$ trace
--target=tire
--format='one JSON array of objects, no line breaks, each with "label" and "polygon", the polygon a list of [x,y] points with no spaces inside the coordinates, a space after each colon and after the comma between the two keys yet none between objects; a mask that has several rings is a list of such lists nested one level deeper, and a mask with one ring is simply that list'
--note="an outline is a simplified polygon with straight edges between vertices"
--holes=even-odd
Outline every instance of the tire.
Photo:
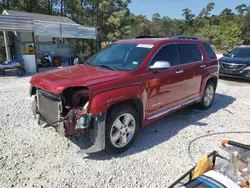
[{"label": "tire", "polygon": [[210,82],[207,83],[204,91],[202,99],[200,103],[198,103],[198,107],[202,109],[209,109],[212,105],[214,100],[215,94],[215,85],[214,83],[210,81]]},{"label": "tire", "polygon": [[0,74],[2,77],[5,73],[5,70],[4,69],[0,69]]},{"label": "tire", "polygon": [[23,76],[25,74],[25,70],[22,68],[18,67],[16,70],[17,76]]},{"label": "tire", "polygon": [[[120,105],[116,107],[115,107],[108,113],[107,118],[105,132],[105,150],[109,153],[119,153],[123,152],[129,148],[133,143],[136,138],[136,136],[138,133],[140,121],[138,113],[129,105]],[[124,123],[125,119],[126,119],[130,122],[128,123]],[[119,124],[119,119],[120,121],[123,124]],[[120,129],[117,127],[121,127]],[[125,141],[127,142],[125,145]]]}]

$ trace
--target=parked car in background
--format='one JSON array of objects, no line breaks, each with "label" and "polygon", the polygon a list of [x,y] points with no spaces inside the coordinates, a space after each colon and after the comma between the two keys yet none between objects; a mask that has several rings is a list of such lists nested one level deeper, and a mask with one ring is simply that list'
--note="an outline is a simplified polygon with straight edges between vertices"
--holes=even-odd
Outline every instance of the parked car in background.
[{"label": "parked car in background", "polygon": [[59,70],[56,70],[40,73],[32,77],[31,84],[30,95],[34,95],[33,112],[37,117],[39,124],[45,123],[54,127],[61,134],[68,137],[79,134],[87,138],[88,145],[91,152],[105,149],[106,151],[118,153],[127,150],[135,139],[139,129],[171,113],[193,104],[197,104],[204,109],[208,109],[212,105],[214,98],[217,85],[219,70],[217,58],[212,48],[208,42],[195,37],[189,37],[177,36],[170,38],[139,38],[119,41],[107,47],[90,58],[81,65],[76,65]]},{"label": "parked car in background", "polygon": [[239,78],[243,78],[250,79],[250,46],[242,46],[244,47],[239,47],[235,48],[231,51],[229,53],[223,54],[225,56],[219,59],[220,69],[220,76],[233,77]]}]

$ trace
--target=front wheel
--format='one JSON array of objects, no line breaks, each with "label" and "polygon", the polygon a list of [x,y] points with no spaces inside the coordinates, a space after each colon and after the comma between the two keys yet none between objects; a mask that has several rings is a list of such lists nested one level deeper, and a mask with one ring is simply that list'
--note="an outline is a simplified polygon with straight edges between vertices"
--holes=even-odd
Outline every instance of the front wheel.
[{"label": "front wheel", "polygon": [[210,108],[213,103],[215,95],[215,84],[212,82],[208,82],[205,88],[203,96],[201,102],[198,104],[200,108],[205,109],[206,109]]},{"label": "front wheel", "polygon": [[126,150],[131,146],[135,139],[139,129],[139,118],[138,114],[131,106],[127,105],[122,105],[115,108],[108,114],[107,120],[107,124],[105,132],[105,150],[110,153],[120,153]]}]

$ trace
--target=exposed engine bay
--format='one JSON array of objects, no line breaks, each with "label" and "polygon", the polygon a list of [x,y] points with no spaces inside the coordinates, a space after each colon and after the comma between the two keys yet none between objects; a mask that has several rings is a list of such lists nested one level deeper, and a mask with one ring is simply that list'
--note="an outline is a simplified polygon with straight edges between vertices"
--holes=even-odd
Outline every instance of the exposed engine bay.
[{"label": "exposed engine bay", "polygon": [[59,95],[47,92],[46,90],[36,89],[35,101],[33,109],[33,113],[37,115],[36,116],[39,125],[45,125],[45,127],[53,126],[60,135],[70,138],[74,136],[79,136],[84,137],[85,141],[93,145],[98,146],[93,150],[100,150],[104,149],[105,143],[105,129],[106,113],[98,114],[93,115],[93,114],[88,113],[89,97],[89,90],[86,88],[67,88],[63,93]]}]

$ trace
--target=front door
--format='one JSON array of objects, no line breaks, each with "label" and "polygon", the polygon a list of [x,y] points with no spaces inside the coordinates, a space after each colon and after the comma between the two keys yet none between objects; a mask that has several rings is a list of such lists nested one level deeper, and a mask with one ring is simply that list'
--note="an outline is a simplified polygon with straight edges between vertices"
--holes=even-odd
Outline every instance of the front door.
[{"label": "front door", "polygon": [[180,107],[181,103],[182,95],[181,96],[182,91],[184,78],[182,76],[180,71],[178,54],[177,49],[177,44],[170,44],[162,47],[157,54],[156,54],[151,62],[151,65],[158,61],[167,61],[171,64],[170,68],[153,72],[149,72],[149,79],[147,82],[147,86],[148,102],[147,115],[149,119],[153,119],[164,114],[168,112],[168,108],[171,112],[172,109]]},{"label": "front door", "polygon": [[180,43],[182,44],[177,44],[180,61],[182,68],[183,71],[182,76],[185,78],[183,88],[183,93],[182,91],[183,97],[183,103],[187,104],[192,102],[198,99],[202,80],[202,72],[201,74],[202,68],[201,70],[202,62],[202,54],[200,49],[196,43]]}]

